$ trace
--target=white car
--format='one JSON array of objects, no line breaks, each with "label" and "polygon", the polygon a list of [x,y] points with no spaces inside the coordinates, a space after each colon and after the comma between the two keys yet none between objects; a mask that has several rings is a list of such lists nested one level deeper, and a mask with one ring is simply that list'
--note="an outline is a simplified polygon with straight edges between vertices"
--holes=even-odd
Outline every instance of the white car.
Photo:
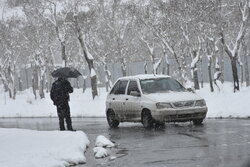
[{"label": "white car", "polygon": [[192,121],[196,125],[200,125],[203,121],[206,116],[207,112],[207,107],[204,99],[199,96],[193,92],[189,91],[185,88],[176,80],[169,76],[163,75],[138,75],[136,76],[131,76],[119,78],[115,83],[107,97],[106,104],[106,113],[107,119],[109,126],[113,128],[118,126],[120,122],[141,122],[145,128],[149,128],[153,126],[153,124],[160,125],[166,122],[181,122]]}]

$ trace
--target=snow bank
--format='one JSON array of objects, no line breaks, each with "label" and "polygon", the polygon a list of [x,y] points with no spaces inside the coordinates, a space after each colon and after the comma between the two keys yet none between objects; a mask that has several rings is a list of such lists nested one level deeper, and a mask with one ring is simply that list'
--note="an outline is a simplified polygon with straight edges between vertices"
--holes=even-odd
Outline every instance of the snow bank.
[{"label": "snow bank", "polygon": [[[0,117],[57,117],[56,107],[50,99],[49,93],[45,94],[46,99],[39,99],[35,100],[31,89],[22,92],[18,92],[17,97],[16,95],[16,100],[9,99],[7,93],[0,93]],[[76,117],[96,117],[105,116],[105,101],[107,93],[106,94],[105,88],[99,88],[98,90],[99,96],[92,100],[91,89],[87,89],[83,94],[81,89],[74,89],[74,93],[70,94],[70,99],[71,99],[69,103],[71,112],[71,116]]]},{"label": "snow bank", "polygon": [[216,92],[210,93],[210,89],[208,84],[206,84],[204,88],[196,92],[198,94],[205,99],[208,107],[208,111],[207,116],[210,117],[237,117],[246,118],[250,116],[250,108],[249,104],[250,98],[250,88],[242,87],[240,91],[235,93],[233,93],[233,84],[228,82],[227,82],[222,85],[221,91],[219,92],[215,85],[214,87],[215,91]]},{"label": "snow bank", "polygon": [[1,133],[0,142],[0,166],[5,167],[25,167],[29,166],[36,167],[49,167],[56,166],[60,167],[67,166],[74,164],[85,163],[86,159],[84,153],[89,143],[87,136],[83,132],[79,131],[75,132],[65,131],[38,131],[18,129],[6,129],[0,128],[0,135]]}]

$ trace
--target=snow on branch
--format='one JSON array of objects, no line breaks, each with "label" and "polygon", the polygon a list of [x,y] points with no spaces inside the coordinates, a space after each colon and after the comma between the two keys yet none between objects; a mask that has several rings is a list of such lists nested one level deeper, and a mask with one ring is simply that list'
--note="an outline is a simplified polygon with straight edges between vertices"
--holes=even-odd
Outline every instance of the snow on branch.
[{"label": "snow on branch", "polygon": [[87,51],[87,56],[89,60],[94,60],[93,56],[92,56],[88,50]]},{"label": "snow on branch", "polygon": [[138,32],[138,34],[140,41],[144,43],[147,47],[150,54],[153,55],[154,53],[155,42],[154,41],[152,46],[149,45],[151,44],[147,41],[146,41],[144,37],[142,37],[142,34],[141,36]]},{"label": "snow on branch", "polygon": [[198,62],[199,60],[199,55],[197,54],[194,58],[191,63],[191,69],[193,69]]},{"label": "snow on branch", "polygon": [[[184,26],[179,27],[182,29],[182,33],[188,43],[190,42],[188,41],[190,41],[188,36],[186,32],[183,27]],[[187,24],[185,28],[187,31]]]},{"label": "snow on branch", "polygon": [[96,77],[96,73],[94,69],[92,68],[91,68],[90,72],[90,76],[92,79],[95,75]]},{"label": "snow on branch", "polygon": [[155,75],[162,61],[162,56],[154,65],[153,63],[154,73]]},{"label": "snow on branch", "polygon": [[176,55],[174,50],[173,48],[166,39],[166,37],[160,32],[155,28],[153,26],[149,26],[143,19],[139,18],[146,27],[150,29],[153,34],[161,40],[171,53],[172,54],[175,56]]}]

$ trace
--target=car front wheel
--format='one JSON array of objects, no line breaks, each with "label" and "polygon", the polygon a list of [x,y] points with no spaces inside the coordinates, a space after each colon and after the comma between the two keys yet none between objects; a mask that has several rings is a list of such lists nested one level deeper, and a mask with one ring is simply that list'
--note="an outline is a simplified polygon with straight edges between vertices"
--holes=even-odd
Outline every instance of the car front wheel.
[{"label": "car front wheel", "polygon": [[193,119],[193,124],[196,125],[201,125],[203,121],[203,119],[195,119],[194,121]]},{"label": "car front wheel", "polygon": [[107,119],[108,123],[111,128],[115,128],[119,126],[119,121],[115,119],[115,112],[111,110],[110,109],[107,113]]},{"label": "car front wheel", "polygon": [[142,114],[142,123],[144,127],[148,129],[152,128],[153,124],[153,119],[151,115],[150,111],[146,110],[148,111],[143,111]]}]

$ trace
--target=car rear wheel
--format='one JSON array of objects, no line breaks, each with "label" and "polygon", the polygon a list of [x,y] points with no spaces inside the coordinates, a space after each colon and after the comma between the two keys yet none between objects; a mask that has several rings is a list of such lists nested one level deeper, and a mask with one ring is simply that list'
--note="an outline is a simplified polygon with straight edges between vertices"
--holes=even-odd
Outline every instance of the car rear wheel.
[{"label": "car rear wheel", "polygon": [[193,119],[193,124],[196,125],[201,125],[203,121],[203,119],[195,119],[194,121]]},{"label": "car rear wheel", "polygon": [[115,119],[115,112],[111,110],[110,109],[107,113],[107,119],[108,123],[111,128],[115,128],[119,126],[119,121]]},{"label": "car rear wheel", "polygon": [[142,112],[142,116],[141,120],[142,118],[142,123],[144,127],[148,129],[152,128],[153,124],[153,119],[151,115],[150,111],[147,110],[145,111]]}]

